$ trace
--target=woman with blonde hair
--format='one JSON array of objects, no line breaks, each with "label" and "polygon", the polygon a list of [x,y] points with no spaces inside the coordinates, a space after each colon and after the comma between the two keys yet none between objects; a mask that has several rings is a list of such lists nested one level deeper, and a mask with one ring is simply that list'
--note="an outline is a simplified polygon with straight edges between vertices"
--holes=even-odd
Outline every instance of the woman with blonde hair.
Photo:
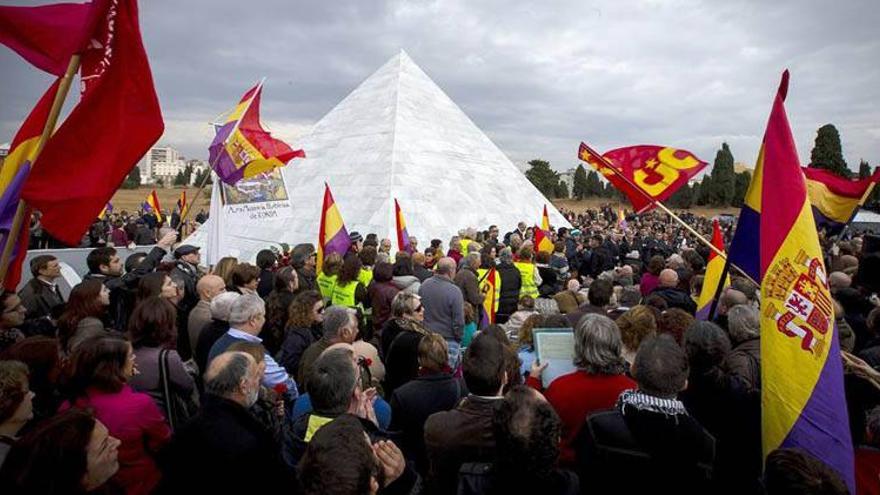
[{"label": "woman with blonde hair", "polygon": [[222,257],[213,268],[212,274],[222,277],[228,290],[233,289],[232,280],[232,274],[238,263],[237,257]]},{"label": "woman with blonde hair", "polygon": [[617,325],[620,330],[621,338],[623,346],[622,354],[627,363],[631,365],[635,361],[635,356],[639,346],[644,339],[657,333],[657,324],[654,311],[647,306],[642,305],[638,305],[623,313],[616,321]]}]

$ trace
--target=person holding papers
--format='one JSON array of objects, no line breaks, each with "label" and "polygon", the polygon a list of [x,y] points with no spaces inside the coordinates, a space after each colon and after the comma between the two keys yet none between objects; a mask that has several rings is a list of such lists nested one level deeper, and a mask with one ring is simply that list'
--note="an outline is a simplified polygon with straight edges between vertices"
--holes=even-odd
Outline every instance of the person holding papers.
[{"label": "person holding papers", "polygon": [[532,367],[526,384],[542,392],[559,415],[563,425],[560,463],[569,465],[573,464],[575,457],[572,444],[584,423],[584,419],[591,413],[613,407],[622,391],[636,388],[636,383],[625,375],[625,362],[621,354],[622,346],[620,333],[614,321],[600,314],[588,314],[583,316],[574,330],[574,352],[573,363],[575,371],[558,377],[544,390],[540,376],[548,364],[535,362]]}]

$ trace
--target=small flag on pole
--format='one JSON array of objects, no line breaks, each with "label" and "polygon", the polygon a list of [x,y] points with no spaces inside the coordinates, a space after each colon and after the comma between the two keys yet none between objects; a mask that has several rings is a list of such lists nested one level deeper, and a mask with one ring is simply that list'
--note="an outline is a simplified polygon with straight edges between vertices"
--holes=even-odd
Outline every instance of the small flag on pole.
[{"label": "small flag on pole", "polygon": [[[712,250],[710,252],[702,287],[697,303],[696,319],[700,320],[704,320],[708,319],[711,308],[724,268],[725,260],[719,256]],[[713,232],[712,243],[718,250],[723,252],[725,247],[718,219],[713,220]],[[730,283],[729,277],[726,277],[723,283],[726,288]]]},{"label": "small flag on pole", "polygon": [[541,222],[541,229],[545,231],[545,232],[549,232],[550,230],[550,225],[548,211],[546,204],[544,207]]},{"label": "small flag on pole", "polygon": [[554,249],[554,245],[551,240],[548,232],[536,226],[534,229],[534,240],[535,248],[537,252],[543,252],[552,253]]},{"label": "small flag on pole", "polygon": [[182,190],[179,197],[177,201],[177,208],[180,216],[182,217],[185,215],[185,211],[187,207],[186,190]]},{"label": "small flag on pole", "polygon": [[404,252],[411,253],[412,248],[406,227],[406,223],[401,209],[396,198],[394,201],[395,209],[395,218],[396,230],[398,245],[398,250]]},{"label": "small flag on pole", "polygon": [[342,217],[334,200],[328,184],[325,184],[325,191],[321,213],[317,251],[317,273],[321,272],[324,259],[329,253],[337,253],[344,256],[351,244],[351,242]]},{"label": "small flag on pole", "polygon": [[161,222],[163,218],[162,215],[162,211],[159,202],[157,193],[154,188],[147,196],[143,204],[143,208],[145,212],[150,212],[154,213],[159,221]]},{"label": "small flag on pole", "polygon": [[259,111],[262,87],[262,82],[246,92],[236,107],[219,128],[209,149],[209,163],[223,183],[232,185],[240,180],[252,177],[285,165],[293,158],[305,158],[304,150],[294,150],[286,143],[273,137],[261,126]]},{"label": "small flag on pole", "polygon": [[499,278],[496,269],[493,267],[488,270],[480,280],[480,289],[484,296],[480,328],[483,328],[496,323],[496,313],[498,305],[498,296],[500,292]]}]

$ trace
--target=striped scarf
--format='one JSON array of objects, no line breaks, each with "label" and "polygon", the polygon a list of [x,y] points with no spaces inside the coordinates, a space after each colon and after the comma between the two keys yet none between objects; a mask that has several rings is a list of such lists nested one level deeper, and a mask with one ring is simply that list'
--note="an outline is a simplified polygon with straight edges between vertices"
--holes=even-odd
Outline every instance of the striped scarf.
[{"label": "striped scarf", "polygon": [[618,397],[617,406],[621,412],[625,414],[625,407],[631,407],[641,411],[647,411],[671,416],[688,414],[682,402],[675,399],[665,399],[645,394],[635,390],[626,390]]}]

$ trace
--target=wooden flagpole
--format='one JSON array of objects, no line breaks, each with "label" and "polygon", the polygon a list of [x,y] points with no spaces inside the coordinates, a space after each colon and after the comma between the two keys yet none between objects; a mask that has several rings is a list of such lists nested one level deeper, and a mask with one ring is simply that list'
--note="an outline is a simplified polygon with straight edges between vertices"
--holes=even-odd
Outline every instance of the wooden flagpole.
[{"label": "wooden flagpole", "polygon": [[[586,150],[599,160],[619,177],[649,200],[653,204],[657,206],[686,229],[699,240],[727,262],[727,256],[725,252],[717,248],[707,239],[684,221],[669,209],[661,202],[655,199],[648,194],[640,187],[633,183],[629,178],[624,175],[612,164],[605,158],[587,145],[582,143]],[[735,268],[738,272],[756,285],[761,286],[754,279],[737,266],[731,263],[730,265]]]},{"label": "wooden flagpole", "polygon": [[[53,133],[74,77],[80,66],[80,54],[73,54],[70,60],[66,71],[61,80],[46,122],[38,142],[34,156],[31,163],[34,164]],[[4,284],[9,268],[13,248],[17,244],[22,225],[25,220],[24,216],[27,206],[24,200],[20,199],[18,204],[11,228],[6,237],[6,242],[0,258],[0,285]]]}]

